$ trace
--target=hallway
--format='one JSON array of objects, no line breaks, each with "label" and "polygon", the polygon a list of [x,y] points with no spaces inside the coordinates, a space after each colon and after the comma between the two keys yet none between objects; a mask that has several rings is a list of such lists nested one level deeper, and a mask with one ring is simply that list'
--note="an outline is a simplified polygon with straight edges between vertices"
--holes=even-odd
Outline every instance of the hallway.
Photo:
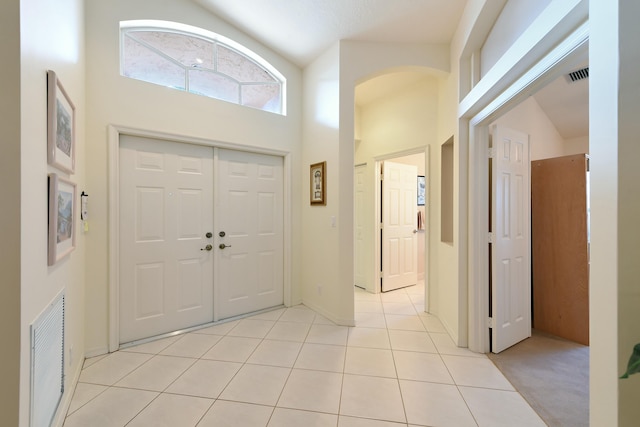
[{"label": "hallway", "polygon": [[356,328],[338,326],[303,305],[277,310],[121,350],[112,354],[86,360],[64,426],[130,426],[270,426],[396,427],[405,426],[450,426],[455,427],[544,426],[544,423],[486,356],[456,347],[436,317],[424,313],[422,305],[424,288],[420,285],[376,295],[355,288]]}]

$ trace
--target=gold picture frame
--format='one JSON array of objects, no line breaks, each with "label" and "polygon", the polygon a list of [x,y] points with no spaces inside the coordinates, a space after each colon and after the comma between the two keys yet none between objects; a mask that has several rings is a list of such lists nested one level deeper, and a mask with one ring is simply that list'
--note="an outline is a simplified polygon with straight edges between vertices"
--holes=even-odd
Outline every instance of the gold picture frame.
[{"label": "gold picture frame", "polygon": [[317,163],[310,165],[310,205],[326,205],[326,161],[324,162]]}]

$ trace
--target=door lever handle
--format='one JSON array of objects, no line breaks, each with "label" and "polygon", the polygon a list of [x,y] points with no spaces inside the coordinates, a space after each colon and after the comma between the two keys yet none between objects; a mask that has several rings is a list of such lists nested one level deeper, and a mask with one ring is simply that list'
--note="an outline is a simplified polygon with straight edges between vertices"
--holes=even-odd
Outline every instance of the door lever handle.
[{"label": "door lever handle", "polygon": [[202,251],[211,251],[213,247],[211,244],[206,245],[204,248],[199,249]]},{"label": "door lever handle", "polygon": [[224,249],[232,246],[230,245],[226,245],[223,243],[222,242],[219,246],[220,249]]}]

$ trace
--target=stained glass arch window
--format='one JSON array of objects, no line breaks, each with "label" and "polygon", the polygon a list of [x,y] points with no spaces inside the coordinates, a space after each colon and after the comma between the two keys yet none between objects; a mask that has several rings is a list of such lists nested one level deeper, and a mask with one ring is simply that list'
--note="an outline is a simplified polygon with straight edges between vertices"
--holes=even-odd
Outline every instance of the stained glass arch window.
[{"label": "stained glass arch window", "polygon": [[120,71],[123,76],[185,91],[279,114],[286,114],[284,99],[286,79],[277,70],[261,57],[245,47],[227,38],[203,29],[166,21],[127,21],[121,23]]}]

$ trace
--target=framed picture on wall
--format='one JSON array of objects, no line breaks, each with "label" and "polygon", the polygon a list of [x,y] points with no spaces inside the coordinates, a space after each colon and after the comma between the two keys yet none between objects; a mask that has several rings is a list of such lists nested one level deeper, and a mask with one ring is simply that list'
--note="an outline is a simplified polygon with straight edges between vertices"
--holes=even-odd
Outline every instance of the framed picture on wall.
[{"label": "framed picture on wall", "polygon": [[61,170],[72,174],[75,170],[75,107],[54,71],[48,69],[47,74],[47,139],[48,163],[56,167]]},{"label": "framed picture on wall", "polygon": [[420,206],[424,206],[425,204],[426,188],[425,176],[417,176],[417,205]]},{"label": "framed picture on wall", "polygon": [[48,247],[48,265],[53,265],[75,249],[75,232],[76,220],[75,216],[76,206],[76,184],[60,177],[52,172],[49,176],[49,194],[48,209],[49,213]]},{"label": "framed picture on wall", "polygon": [[325,177],[326,162],[321,162],[310,165],[310,205],[326,205],[326,175]]}]

